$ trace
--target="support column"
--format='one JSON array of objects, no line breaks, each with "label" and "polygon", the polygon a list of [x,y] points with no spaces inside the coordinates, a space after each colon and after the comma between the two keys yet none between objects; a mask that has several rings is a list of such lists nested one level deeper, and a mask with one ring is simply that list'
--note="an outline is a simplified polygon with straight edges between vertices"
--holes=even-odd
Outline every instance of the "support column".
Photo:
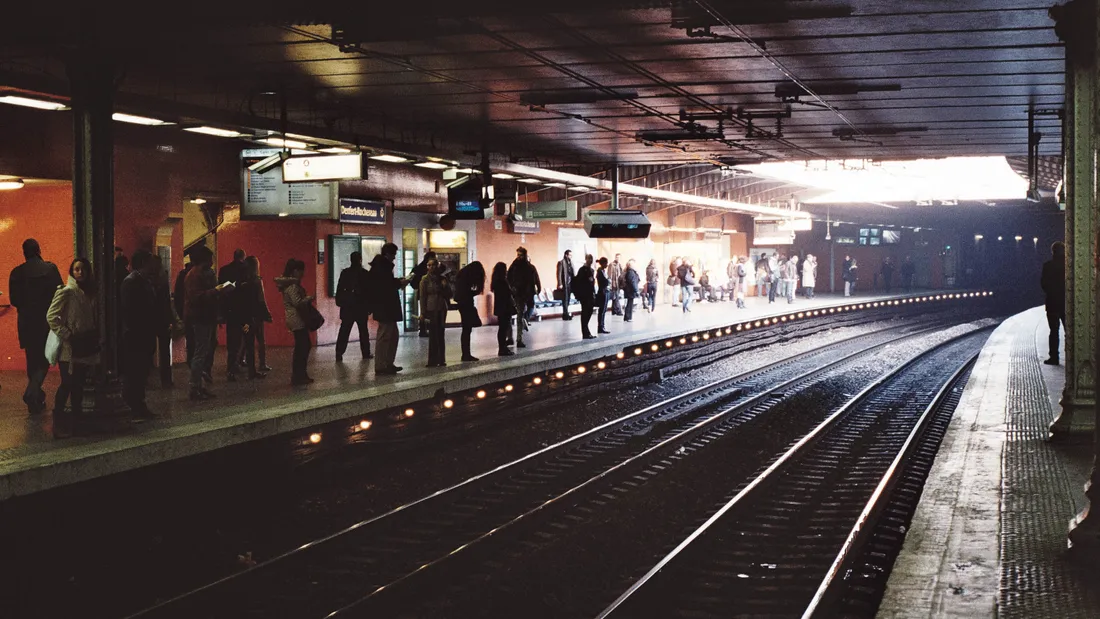
[{"label": "support column", "polygon": [[1066,110],[1064,129],[1066,212],[1066,288],[1065,387],[1061,401],[1062,410],[1050,427],[1052,440],[1075,442],[1091,442],[1096,425],[1095,402],[1096,295],[1097,289],[1092,260],[1096,247],[1099,219],[1096,212],[1096,152],[1100,142],[1097,132],[1100,127],[1096,117],[1097,59],[1097,21],[1096,0],[1073,0],[1051,14],[1057,19],[1056,31],[1066,43]]},{"label": "support column", "polygon": [[100,363],[95,372],[95,412],[98,417],[126,412],[118,382],[118,355],[119,327],[118,287],[113,266],[114,228],[113,162],[114,153],[112,115],[115,80],[114,64],[99,50],[85,47],[73,54],[68,63],[74,126],[73,192],[75,235],[75,255],[90,258],[98,285],[97,298],[101,350]]}]

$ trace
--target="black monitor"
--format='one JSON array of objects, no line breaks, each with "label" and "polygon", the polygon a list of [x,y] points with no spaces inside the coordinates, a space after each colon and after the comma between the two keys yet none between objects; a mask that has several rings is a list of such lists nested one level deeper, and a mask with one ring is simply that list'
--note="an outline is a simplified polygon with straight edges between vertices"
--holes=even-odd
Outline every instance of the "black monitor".
[{"label": "black monitor", "polygon": [[471,179],[459,186],[448,189],[448,214],[456,219],[471,220],[485,219],[485,211],[492,203],[483,197],[483,186],[479,179]]}]

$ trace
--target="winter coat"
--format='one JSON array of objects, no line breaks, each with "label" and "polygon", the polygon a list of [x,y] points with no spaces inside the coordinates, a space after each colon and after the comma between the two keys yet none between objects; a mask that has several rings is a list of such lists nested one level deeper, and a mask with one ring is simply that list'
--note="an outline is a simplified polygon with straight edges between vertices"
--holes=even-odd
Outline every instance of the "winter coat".
[{"label": "winter coat", "polygon": [[339,276],[336,297],[336,302],[340,309],[340,320],[354,320],[366,317],[370,313],[369,302],[370,295],[368,291],[369,285],[368,271],[361,267],[352,266],[342,270]]},{"label": "winter coat", "polygon": [[571,260],[564,258],[557,263],[556,279],[557,287],[558,288],[570,289],[570,284],[574,277],[574,272]]},{"label": "winter coat", "polygon": [[[235,322],[246,322],[247,318],[244,314],[251,305],[248,295],[242,288],[237,286],[227,289],[219,296],[222,316],[227,320]],[[234,261],[225,265],[218,271],[217,283],[232,282],[237,285],[247,278],[247,265],[243,262]]]},{"label": "winter coat", "polygon": [[471,264],[461,268],[455,278],[454,287],[454,299],[457,304],[462,305],[468,305],[472,306],[474,302],[474,298],[484,292],[484,277],[479,278],[480,273],[471,268]]},{"label": "winter coat", "polygon": [[600,267],[596,272],[597,294],[596,292],[598,298],[603,300],[606,302],[609,294],[610,280],[607,274],[607,269]]},{"label": "winter coat", "polygon": [[493,295],[493,314],[500,319],[506,319],[516,314],[515,305],[512,296],[512,292],[509,286],[507,276],[502,277],[498,276],[492,278],[491,285],[491,291]]},{"label": "winter coat", "polygon": [[282,293],[286,319],[286,327],[290,332],[306,329],[305,317],[303,306],[313,300],[307,295],[298,278],[290,277],[275,277],[277,289]]},{"label": "winter coat", "polygon": [[610,286],[612,291],[617,291],[621,286],[621,281],[624,273],[622,265],[618,261],[614,261],[608,265],[608,277],[610,281]]},{"label": "winter coat", "polygon": [[63,285],[59,271],[55,264],[38,258],[33,258],[14,268],[9,277],[10,304],[17,308],[17,332],[21,349],[33,342],[40,346],[42,335],[50,330],[46,317],[57,289]]},{"label": "winter coat", "polygon": [[788,260],[783,267],[783,279],[790,281],[798,281],[798,268],[797,263],[793,260]]},{"label": "winter coat", "polygon": [[659,276],[660,278],[659,269],[655,265],[651,265],[646,267],[646,284],[655,287],[659,284]]},{"label": "winter coat", "polygon": [[1041,286],[1045,294],[1045,312],[1057,316],[1064,315],[1066,311],[1066,287],[1065,264],[1064,260],[1051,260],[1043,263],[1041,275]]},{"label": "winter coat", "polygon": [[507,272],[508,281],[518,300],[531,301],[535,295],[541,291],[541,285],[537,270],[529,260],[517,257],[512,263]]},{"label": "winter coat", "polygon": [[57,289],[46,314],[46,319],[51,330],[61,339],[58,361],[95,365],[99,360],[99,353],[74,359],[70,341],[73,335],[98,330],[98,317],[96,297],[80,289],[75,279],[71,275],[66,285]]},{"label": "winter coat", "polygon": [[858,266],[856,262],[852,260],[846,260],[843,266],[842,279],[847,282],[855,282],[858,278]]},{"label": "winter coat", "polygon": [[809,260],[803,265],[802,282],[803,287],[816,287],[816,280],[817,262],[814,260]]},{"label": "winter coat", "polygon": [[217,324],[219,291],[215,289],[217,285],[217,279],[212,269],[207,267],[202,268],[196,267],[187,272],[184,284],[185,299],[184,304],[184,320],[192,324],[211,325]]},{"label": "winter coat", "polygon": [[189,263],[185,268],[180,271],[177,276],[173,287],[172,300],[176,313],[183,321],[185,314],[185,309],[186,289],[185,284],[187,275],[193,267],[193,263]]},{"label": "winter coat", "polygon": [[403,320],[402,302],[400,292],[403,287],[401,280],[393,275],[394,263],[381,254],[377,254],[371,261],[369,275],[369,294],[373,316],[375,320],[381,323],[397,323]]},{"label": "winter coat", "polygon": [[141,271],[133,271],[120,283],[122,330],[125,337],[151,339],[165,330],[167,323],[164,309],[159,305],[156,287]]},{"label": "winter coat", "polygon": [[420,310],[422,317],[431,312],[444,312],[448,310],[452,292],[450,283],[443,275],[429,273],[421,279],[419,290]]},{"label": "winter coat", "polygon": [[680,281],[681,286],[692,286],[697,284],[694,269],[688,265],[681,265],[678,270],[677,274]]},{"label": "winter coat", "polygon": [[623,275],[623,284],[622,288],[625,298],[629,299],[638,296],[640,281],[640,277],[637,271],[633,268],[628,266]]},{"label": "winter coat", "polygon": [[586,264],[580,267],[572,281],[572,293],[581,303],[592,303],[594,300],[594,289],[595,275],[590,265]]}]

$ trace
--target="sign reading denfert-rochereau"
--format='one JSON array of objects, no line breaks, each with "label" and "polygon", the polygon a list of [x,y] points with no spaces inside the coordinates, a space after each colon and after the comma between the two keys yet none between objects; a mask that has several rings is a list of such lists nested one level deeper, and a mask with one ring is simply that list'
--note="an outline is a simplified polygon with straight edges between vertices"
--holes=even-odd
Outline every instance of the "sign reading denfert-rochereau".
[{"label": "sign reading denfert-rochereau", "polygon": [[377,201],[349,198],[340,198],[339,203],[339,220],[345,223],[385,225],[386,221],[386,204],[381,201]]}]

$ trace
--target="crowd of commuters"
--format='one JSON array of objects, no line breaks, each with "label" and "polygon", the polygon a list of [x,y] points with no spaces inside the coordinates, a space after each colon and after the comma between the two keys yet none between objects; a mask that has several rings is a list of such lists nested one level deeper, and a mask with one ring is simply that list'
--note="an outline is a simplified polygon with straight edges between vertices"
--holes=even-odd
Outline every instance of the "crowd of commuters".
[{"label": "crowd of commuters", "polygon": [[[158,354],[162,387],[172,387],[169,341],[181,335],[185,338],[190,400],[211,400],[212,370],[219,329],[225,327],[226,382],[264,379],[272,369],[266,362],[265,324],[272,322],[259,260],[240,249],[215,272],[213,251],[201,244],[188,249],[190,260],[171,286],[159,258],[146,250],[135,251],[129,258],[117,247],[113,269],[119,285],[119,367],[124,398],[136,421],[156,417],[144,401],[150,371]],[[428,338],[427,367],[445,367],[445,327],[452,302],[460,314],[462,362],[478,361],[471,351],[471,330],[482,325],[475,298],[491,292],[490,314],[497,320],[498,355],[511,356],[523,343],[537,309],[550,298],[526,249],[520,246],[512,263],[496,262],[490,273],[476,260],[453,273],[430,250],[404,279],[394,274],[398,246],[387,242],[365,268],[361,252],[350,254],[350,265],[339,274],[335,298],[340,321],[335,350],[336,363],[342,363],[354,327],[358,331],[361,359],[375,359],[376,375],[393,375],[404,369],[395,364],[399,329],[404,317],[402,291],[410,286],[421,337]],[[763,254],[754,263],[749,256],[735,256],[722,271],[704,268],[688,257],[674,257],[665,276],[654,258],[642,270],[634,259],[585,256],[578,268],[568,249],[556,266],[554,303],[560,303],[562,320],[573,320],[572,300],[580,304],[581,337],[588,340],[609,333],[607,313],[632,323],[637,300],[643,312],[656,312],[658,287],[665,278],[667,300],[687,314],[695,301],[731,301],[740,309],[753,292],[774,302],[777,296],[793,304],[796,293],[813,299],[818,275],[815,256]],[[69,265],[67,284],[54,264],[43,260],[38,243],[30,238],[23,243],[24,263],[11,272],[11,299],[18,312],[19,344],[25,350],[28,381],[22,398],[32,416],[45,411],[48,402],[42,384],[50,365],[59,364],[62,382],[54,399],[55,433],[66,437],[83,408],[84,384],[100,356],[96,276],[88,259],[78,258]],[[305,263],[292,257],[274,283],[282,298],[284,322],[294,341],[290,373],[291,385],[309,385],[310,334],[325,322],[303,282]],[[845,256],[842,275],[846,297],[855,291],[859,266],[852,256]],[[907,257],[900,269],[901,285],[911,290],[915,269]],[[887,258],[878,274],[887,291],[893,284],[893,265]],[[377,323],[377,343],[372,354],[368,326],[370,317]]]}]

